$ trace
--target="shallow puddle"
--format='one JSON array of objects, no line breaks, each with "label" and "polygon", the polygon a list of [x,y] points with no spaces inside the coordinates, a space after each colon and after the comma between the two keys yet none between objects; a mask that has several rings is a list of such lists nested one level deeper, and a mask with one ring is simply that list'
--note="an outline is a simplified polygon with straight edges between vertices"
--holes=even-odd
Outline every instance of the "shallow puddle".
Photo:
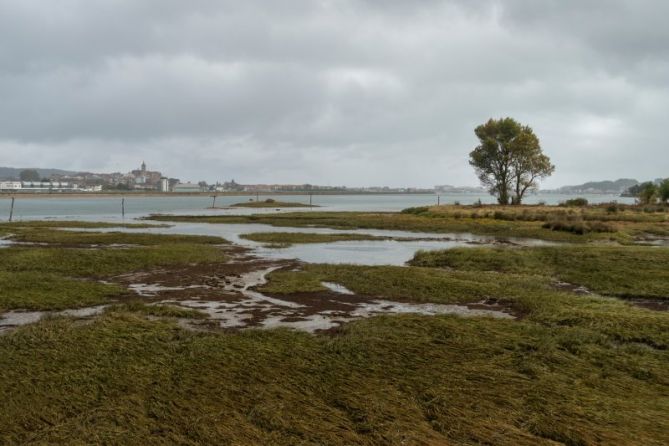
[{"label": "shallow puddle", "polygon": [[87,307],[76,309],[70,309],[59,311],[10,311],[0,315],[0,333],[21,326],[35,323],[46,317],[57,316],[62,316],[78,318],[85,318],[94,316],[102,313],[109,305],[101,305],[97,306]]},{"label": "shallow puddle", "polygon": [[190,289],[204,289],[209,288],[205,285],[193,285],[189,286],[177,287],[163,286],[159,284],[153,284],[137,283],[135,284],[130,284],[128,288],[133,291],[138,295],[144,297],[149,297],[154,296],[162,292],[171,291],[182,291]]},{"label": "shallow puddle", "polygon": [[326,282],[321,282],[322,285],[331,291],[341,294],[351,295],[356,294],[342,285],[336,283]]}]

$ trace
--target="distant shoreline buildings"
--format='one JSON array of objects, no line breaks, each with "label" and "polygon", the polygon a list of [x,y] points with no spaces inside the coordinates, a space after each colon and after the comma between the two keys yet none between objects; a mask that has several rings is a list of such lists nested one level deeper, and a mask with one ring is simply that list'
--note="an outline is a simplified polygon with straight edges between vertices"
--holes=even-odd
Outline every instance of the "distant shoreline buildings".
[{"label": "distant shoreline buildings", "polygon": [[[370,187],[326,186],[307,184],[241,184],[233,180],[210,185],[203,181],[196,183],[182,181],[176,178],[170,178],[159,171],[149,170],[144,160],[138,168],[124,174],[119,172],[113,173],[70,172],[50,169],[24,169],[2,168],[3,175],[0,179],[0,192],[9,193],[63,193],[126,192],[189,193],[225,193],[258,194],[262,193],[279,194],[283,193],[332,194],[488,194],[483,187],[460,187],[448,185],[437,185],[432,188],[392,187],[384,186]],[[636,179],[620,179],[615,181],[590,182],[577,186],[566,186],[552,190],[543,189],[540,193],[569,195],[588,194],[625,194],[631,185],[640,184]],[[45,176],[40,178],[40,172]]]}]

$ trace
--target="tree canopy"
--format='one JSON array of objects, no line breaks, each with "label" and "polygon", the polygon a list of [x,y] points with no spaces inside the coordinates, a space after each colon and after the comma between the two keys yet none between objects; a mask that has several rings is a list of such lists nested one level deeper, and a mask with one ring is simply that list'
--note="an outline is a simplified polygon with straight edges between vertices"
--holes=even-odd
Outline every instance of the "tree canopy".
[{"label": "tree canopy", "polygon": [[19,175],[21,181],[40,181],[40,176],[38,171],[33,169],[28,169],[21,171]]},{"label": "tree canopy", "polygon": [[645,182],[640,185],[638,196],[640,204],[654,204],[658,197],[658,187],[652,182]]},{"label": "tree canopy", "polygon": [[522,125],[513,119],[508,117],[497,120],[492,119],[476,128],[475,133],[481,143],[470,154],[470,163],[475,169],[480,181],[498,200],[499,204],[520,204],[526,192],[538,186],[538,180],[551,175],[555,169],[550,160],[542,151],[539,140],[530,127]]},{"label": "tree canopy", "polygon": [[667,178],[660,183],[659,190],[660,200],[664,203],[665,203],[669,202],[669,178]]}]

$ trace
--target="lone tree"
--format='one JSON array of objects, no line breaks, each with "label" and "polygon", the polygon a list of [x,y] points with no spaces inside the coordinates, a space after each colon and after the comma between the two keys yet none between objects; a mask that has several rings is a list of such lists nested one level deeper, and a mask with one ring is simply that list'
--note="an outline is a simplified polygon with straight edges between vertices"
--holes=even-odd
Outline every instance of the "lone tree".
[{"label": "lone tree", "polygon": [[497,120],[491,119],[486,123],[477,127],[474,132],[481,142],[470,154],[470,163],[474,168],[482,184],[488,188],[491,194],[497,197],[499,204],[521,204],[526,191],[537,187],[538,180],[549,176],[554,172],[555,166],[551,164],[549,157],[542,152],[538,138],[529,126],[524,126],[510,117]]}]

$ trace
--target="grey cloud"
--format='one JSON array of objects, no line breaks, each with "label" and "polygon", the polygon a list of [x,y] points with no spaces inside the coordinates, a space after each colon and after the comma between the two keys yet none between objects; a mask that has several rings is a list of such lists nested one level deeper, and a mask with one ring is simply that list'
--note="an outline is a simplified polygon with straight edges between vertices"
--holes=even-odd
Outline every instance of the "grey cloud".
[{"label": "grey cloud", "polygon": [[547,186],[600,178],[624,176],[650,177],[668,175],[661,161],[665,150],[662,119],[669,111],[667,32],[662,24],[669,8],[663,1],[558,1],[502,0],[450,1],[428,0],[375,2],[371,0],[195,1],[164,0],[99,2],[68,0],[55,4],[32,0],[0,0],[0,146],[1,164],[27,165],[36,159],[60,168],[128,170],[142,157],[173,175],[213,180],[232,177],[254,182],[305,182],[339,184],[431,185],[438,183],[476,183],[466,156],[476,143],[472,128],[492,116],[513,116],[533,126],[559,169]]}]

